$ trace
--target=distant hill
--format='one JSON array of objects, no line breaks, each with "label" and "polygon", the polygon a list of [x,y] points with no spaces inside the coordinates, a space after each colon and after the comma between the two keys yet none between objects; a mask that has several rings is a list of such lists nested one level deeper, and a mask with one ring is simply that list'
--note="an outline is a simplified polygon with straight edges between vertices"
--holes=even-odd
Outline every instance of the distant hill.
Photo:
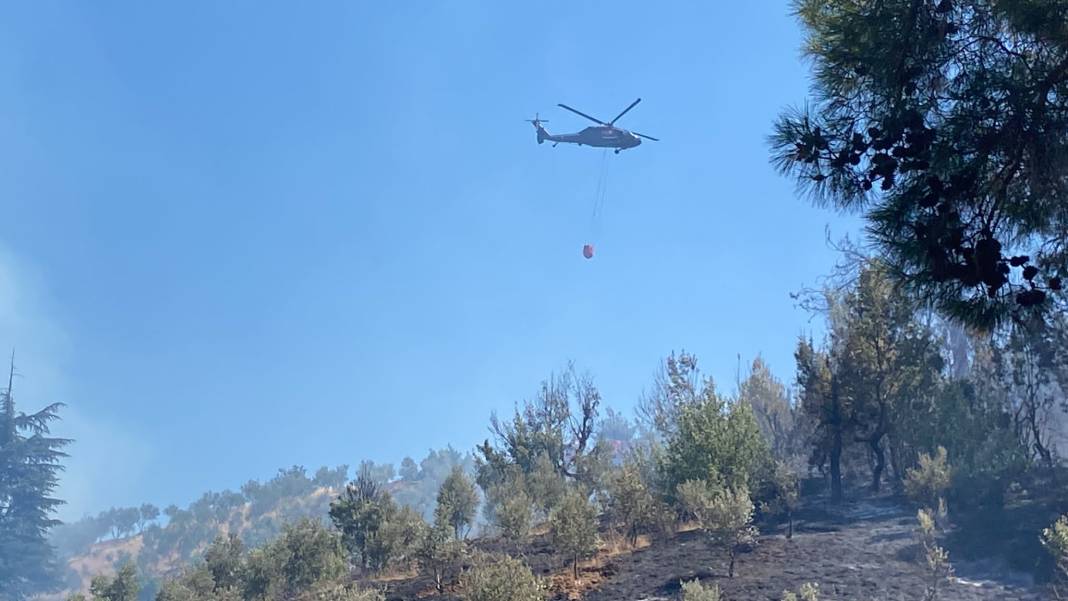
[{"label": "distant hill", "polygon": [[[207,492],[184,509],[171,505],[161,512],[148,504],[135,508],[116,508],[58,527],[53,531],[52,542],[68,569],[65,591],[57,599],[76,591],[87,592],[92,577],[101,574],[109,575],[126,562],[135,562],[143,581],[142,599],[152,599],[161,578],[172,575],[199,559],[210,543],[219,535],[236,534],[249,547],[256,547],[276,537],[285,524],[309,517],[327,521],[330,503],[339,495],[350,480],[349,466],[343,465],[334,468],[322,467],[310,477],[303,465],[280,470],[276,476],[264,482],[249,480],[239,491]],[[473,470],[473,458],[451,448],[433,450],[419,463],[406,457],[399,476],[392,465],[363,462],[355,472],[373,477],[401,504],[409,506],[429,519],[432,515],[438,489],[455,464]]]}]

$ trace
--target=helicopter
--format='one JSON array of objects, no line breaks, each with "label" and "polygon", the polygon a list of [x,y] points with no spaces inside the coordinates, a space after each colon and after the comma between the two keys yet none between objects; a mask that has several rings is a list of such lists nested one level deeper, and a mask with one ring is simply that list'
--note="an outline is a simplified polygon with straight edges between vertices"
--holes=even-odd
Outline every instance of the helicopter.
[{"label": "helicopter", "polygon": [[616,154],[626,149],[633,148],[641,144],[643,138],[652,141],[659,141],[657,138],[619,128],[614,125],[619,119],[637,105],[642,100],[638,98],[611,121],[605,122],[563,104],[558,104],[558,106],[592,121],[599,125],[588,127],[579,132],[570,134],[551,134],[541,125],[549,121],[540,119],[536,113],[535,119],[527,121],[533,124],[537,132],[537,140],[539,144],[543,143],[547,140],[553,143],[554,148],[558,143],[572,143],[594,147],[613,148]]}]

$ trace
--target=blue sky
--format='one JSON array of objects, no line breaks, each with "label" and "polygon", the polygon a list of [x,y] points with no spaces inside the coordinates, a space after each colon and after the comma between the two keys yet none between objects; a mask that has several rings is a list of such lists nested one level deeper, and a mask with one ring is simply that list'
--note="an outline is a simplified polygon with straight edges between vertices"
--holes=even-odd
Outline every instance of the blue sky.
[{"label": "blue sky", "polygon": [[[392,461],[450,443],[465,450],[485,437],[489,414],[533,393],[540,379],[572,359],[596,377],[607,403],[629,410],[665,354],[685,347],[729,391],[738,362],[762,354],[781,378],[793,378],[792,351],[797,335],[814,327],[787,295],[827,271],[835,257],[823,242],[825,225],[840,235],[856,229],[855,222],[809,206],[768,164],[765,138],[779,109],[803,101],[807,87],[799,34],[786,3],[457,2],[13,3],[0,10],[0,195],[5,223],[0,240],[0,347],[16,347],[23,409],[56,400],[70,405],[59,431],[77,437],[64,490],[68,517],[118,504],[187,502],[207,489],[235,488],[248,478],[267,478],[280,466]],[[576,131],[588,123],[555,107],[559,101],[609,119],[639,95],[644,100],[620,124],[663,139],[607,159],[607,201],[599,224],[590,219],[603,153],[589,148],[538,146],[527,119],[539,112],[552,131]],[[588,262],[579,254],[585,242],[595,242],[598,255]]]}]

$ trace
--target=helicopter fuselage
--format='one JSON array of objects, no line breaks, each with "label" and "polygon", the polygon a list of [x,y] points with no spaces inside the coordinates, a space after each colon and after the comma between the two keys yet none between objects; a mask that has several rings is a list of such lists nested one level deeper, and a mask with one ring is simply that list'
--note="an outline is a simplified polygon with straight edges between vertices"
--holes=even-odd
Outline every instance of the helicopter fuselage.
[{"label": "helicopter fuselage", "polygon": [[576,133],[553,135],[542,127],[543,122],[536,114],[534,120],[528,120],[535,128],[537,132],[537,140],[539,144],[543,143],[547,140],[553,142],[554,146],[559,143],[569,143],[594,147],[613,148],[617,154],[622,150],[636,147],[642,143],[642,138],[658,142],[657,138],[619,128],[613,125],[642,100],[638,98],[611,121],[603,121],[563,104],[558,106],[598,124],[588,127]]},{"label": "helicopter fuselage", "polygon": [[627,131],[619,128],[607,126],[590,126],[579,132],[567,134],[550,134],[542,129],[539,136],[539,142],[546,140],[556,143],[570,143],[594,147],[613,148],[620,150],[632,148],[641,144],[641,139]]}]

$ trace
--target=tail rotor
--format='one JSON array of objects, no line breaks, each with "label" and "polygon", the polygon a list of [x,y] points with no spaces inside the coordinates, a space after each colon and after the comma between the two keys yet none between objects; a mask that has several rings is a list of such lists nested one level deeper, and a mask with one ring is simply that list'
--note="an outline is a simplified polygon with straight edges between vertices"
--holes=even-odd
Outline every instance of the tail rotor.
[{"label": "tail rotor", "polygon": [[550,122],[547,120],[541,120],[537,112],[535,118],[532,120],[526,120],[527,122],[532,123],[537,132],[537,139],[539,144],[543,143],[549,136],[548,132],[544,128],[542,124]]}]

